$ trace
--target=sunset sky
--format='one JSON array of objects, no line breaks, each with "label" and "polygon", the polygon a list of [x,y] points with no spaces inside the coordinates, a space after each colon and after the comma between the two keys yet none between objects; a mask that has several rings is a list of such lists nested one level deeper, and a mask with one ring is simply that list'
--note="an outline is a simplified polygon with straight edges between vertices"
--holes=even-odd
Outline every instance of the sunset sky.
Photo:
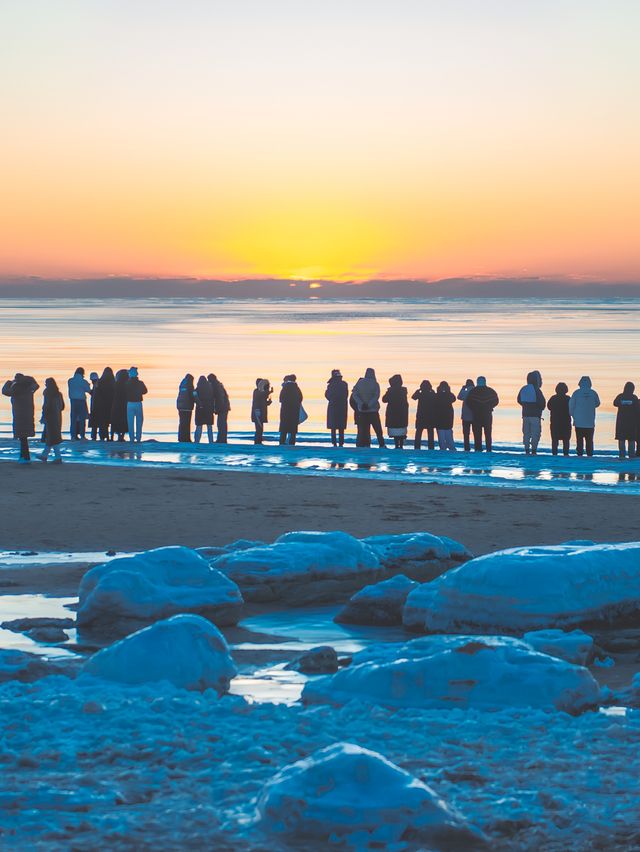
[{"label": "sunset sky", "polygon": [[0,139],[0,275],[82,276],[119,275],[349,279],[491,275],[540,275],[623,281],[640,279],[640,2],[631,0],[210,0],[1,0],[0,105],[3,112]]}]

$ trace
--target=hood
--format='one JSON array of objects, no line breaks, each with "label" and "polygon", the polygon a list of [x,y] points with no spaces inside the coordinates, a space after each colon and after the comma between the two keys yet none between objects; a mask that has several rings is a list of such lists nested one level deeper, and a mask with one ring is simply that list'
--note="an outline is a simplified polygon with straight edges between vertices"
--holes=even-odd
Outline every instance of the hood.
[{"label": "hood", "polygon": [[579,388],[583,390],[590,390],[592,386],[592,382],[589,376],[583,376],[579,381]]}]

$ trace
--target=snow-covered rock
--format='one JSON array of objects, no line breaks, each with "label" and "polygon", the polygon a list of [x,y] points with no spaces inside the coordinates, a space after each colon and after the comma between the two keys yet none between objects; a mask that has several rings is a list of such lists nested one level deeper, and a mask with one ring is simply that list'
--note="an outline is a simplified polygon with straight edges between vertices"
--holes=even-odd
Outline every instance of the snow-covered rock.
[{"label": "snow-covered rock", "polygon": [[417,582],[408,578],[402,573],[378,583],[366,586],[354,595],[336,615],[334,621],[338,623],[389,626],[402,624],[402,612],[407,597],[412,590],[418,586]]},{"label": "snow-covered rock", "polygon": [[594,642],[593,638],[581,630],[577,629],[570,632],[565,632],[558,629],[550,629],[546,630],[526,632],[522,639],[539,652],[563,659],[568,662],[583,666],[590,662],[594,651]]},{"label": "snow-covered rock", "polygon": [[228,552],[220,554],[217,549],[204,548],[199,551],[208,557],[209,564],[238,584],[245,599],[252,601],[274,601],[294,605],[340,600],[369,583],[377,582],[399,573],[430,580],[468,556],[459,543],[425,533],[417,533],[395,536],[381,536],[360,540],[342,532],[324,532],[302,531],[285,534],[270,545],[251,546],[251,542],[242,541],[224,549]]},{"label": "snow-covered rock", "polygon": [[142,626],[179,613],[197,613],[220,625],[236,624],[239,618],[243,600],[237,585],[229,578],[212,568],[202,556],[187,547],[163,547],[133,556],[114,559],[91,569],[84,576],[80,584],[77,623],[80,628],[96,630],[114,635],[124,635]]},{"label": "snow-covered rock", "polygon": [[14,649],[0,649],[0,684],[9,681],[31,682],[55,674],[66,674],[64,667],[50,661],[46,657]]},{"label": "snow-covered rock", "polygon": [[425,784],[377,753],[353,744],[341,742],[322,749],[309,757],[284,767],[265,787],[258,800],[258,819],[261,827],[269,832],[283,835],[298,848],[327,848],[316,844],[341,843],[342,849],[387,848],[404,840],[410,840],[412,849],[427,843],[429,849],[474,849],[484,845],[482,835]]},{"label": "snow-covered rock", "polygon": [[391,707],[434,708],[499,710],[506,707],[522,707],[578,713],[597,706],[600,699],[600,688],[588,670],[533,650],[522,641],[508,637],[445,637],[433,636],[424,641],[386,649],[382,646],[355,656],[352,665],[333,675],[307,683],[301,696],[305,704],[322,703],[341,705],[355,699]]},{"label": "snow-covered rock", "polygon": [[231,658],[226,641],[218,629],[206,619],[198,615],[182,614],[154,624],[124,638],[90,657],[83,666],[83,674],[127,685],[138,685],[153,682],[167,681],[179,688],[195,690],[215,689],[220,695],[228,690],[230,680],[238,673]]},{"label": "snow-covered rock", "polygon": [[335,673],[340,666],[337,653],[333,647],[329,646],[319,646],[303,652],[286,665],[285,669],[298,671],[307,674],[326,674]]},{"label": "snow-covered rock", "polygon": [[640,542],[620,544],[568,544],[504,550],[471,560],[413,591],[406,602],[402,619],[406,627],[419,632],[474,633],[521,633],[542,629],[604,626],[636,621],[640,615]]}]

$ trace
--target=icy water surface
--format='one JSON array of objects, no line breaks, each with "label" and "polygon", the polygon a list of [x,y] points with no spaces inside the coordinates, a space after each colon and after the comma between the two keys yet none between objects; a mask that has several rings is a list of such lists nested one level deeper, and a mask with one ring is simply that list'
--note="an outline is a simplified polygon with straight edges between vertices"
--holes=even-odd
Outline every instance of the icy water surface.
[{"label": "icy water surface", "polygon": [[[297,373],[309,417],[301,436],[325,431],[325,384],[332,368],[340,368],[351,386],[368,365],[375,367],[383,388],[391,375],[401,373],[411,393],[425,377],[436,383],[445,378],[456,392],[466,379],[484,373],[501,397],[494,428],[497,441],[514,442],[520,438],[520,417],[515,398],[528,370],[541,369],[547,397],[560,380],[574,389],[581,374],[590,373],[602,399],[596,438],[600,446],[613,446],[613,400],[627,379],[640,384],[640,350],[637,330],[640,323],[640,300],[555,301],[482,299],[471,300],[324,302],[153,299],[145,300],[0,300],[0,360],[6,377],[18,371],[34,375],[43,387],[46,376],[54,376],[63,386],[78,365],[100,372],[106,364],[116,368],[137,365],[150,391],[145,403],[145,430],[150,437],[175,437],[177,426],[175,403],[178,384],[183,375],[216,373],[225,383],[231,398],[230,428],[248,430],[251,394],[257,376],[269,378],[277,391],[284,374]],[[8,400],[0,401],[0,425],[5,435],[9,427]],[[273,403],[270,420],[277,423],[277,403]],[[543,430],[548,437],[548,419]]]}]

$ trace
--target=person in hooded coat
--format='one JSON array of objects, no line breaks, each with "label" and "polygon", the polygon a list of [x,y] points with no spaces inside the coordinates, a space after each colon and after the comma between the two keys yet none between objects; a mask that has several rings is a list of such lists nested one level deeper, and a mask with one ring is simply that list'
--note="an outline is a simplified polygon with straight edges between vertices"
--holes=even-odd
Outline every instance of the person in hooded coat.
[{"label": "person in hooded coat", "polygon": [[103,371],[102,375],[99,379],[93,392],[92,401],[92,415],[94,427],[98,430],[100,440],[108,441],[110,437],[109,430],[115,392],[115,379],[113,371],[110,367],[106,367]]},{"label": "person in hooded coat", "polygon": [[354,409],[357,428],[357,434],[356,447],[371,447],[371,429],[374,429],[380,448],[385,447],[385,443],[379,414],[380,404],[380,388],[373,368],[367,368],[364,376],[357,381],[353,388],[351,396],[351,404]]},{"label": "person in hooded coat", "polygon": [[254,444],[263,444],[264,425],[268,422],[268,408],[272,403],[271,397],[273,390],[268,379],[258,378],[252,395],[251,420],[255,426]]},{"label": "person in hooded coat", "polygon": [[570,399],[568,395],[568,387],[566,383],[561,382],[556,385],[555,394],[551,396],[547,403],[547,407],[550,412],[550,427],[552,454],[557,456],[558,452],[559,443],[562,442],[563,448],[563,455],[568,457],[572,430],[571,418],[569,408]]},{"label": "person in hooded coat", "polygon": [[110,421],[111,429],[111,441],[115,440],[116,435],[118,441],[123,441],[128,431],[127,404],[127,386],[129,375],[127,369],[119,369],[115,376],[114,395],[112,404]]},{"label": "person in hooded coat", "polygon": [[16,372],[14,379],[6,381],[2,389],[2,394],[11,398],[13,435],[20,443],[19,463],[27,465],[30,461],[28,438],[35,436],[35,416],[34,395],[39,386],[33,377],[24,375]]},{"label": "person in hooded coat", "polygon": [[280,435],[280,445],[284,444],[295,445],[300,422],[301,408],[303,400],[303,396],[294,374],[291,374],[284,377],[281,391],[279,396],[280,406],[280,423],[279,427]]},{"label": "person in hooded coat", "polygon": [[427,378],[421,382],[420,386],[412,395],[412,399],[418,402],[416,413],[415,426],[414,449],[420,450],[422,443],[422,434],[425,429],[427,432],[428,450],[434,450],[435,446],[435,415],[436,393],[433,389],[432,384]]},{"label": "person in hooded coat", "polygon": [[182,443],[191,442],[191,421],[195,404],[194,389],[194,378],[192,374],[186,374],[180,384],[176,401],[176,407],[178,411],[179,418],[178,441]]},{"label": "person in hooded coat", "polygon": [[473,413],[467,402],[467,398],[470,392],[475,386],[473,380],[469,378],[466,380],[465,384],[460,390],[458,394],[457,399],[462,402],[461,416],[463,435],[463,444],[465,453],[470,451],[470,436],[473,420]]},{"label": "person in hooded coat", "polygon": [[200,375],[194,392],[195,402],[195,428],[194,439],[195,443],[200,443],[202,435],[203,427],[206,427],[208,436],[209,444],[214,442],[213,432],[214,412],[214,390],[210,381],[204,375]]},{"label": "person in hooded coat", "polygon": [[41,421],[44,425],[43,440],[46,449],[37,457],[43,462],[47,462],[50,453],[53,449],[54,458],[52,463],[62,463],[60,448],[62,441],[62,412],[65,407],[64,398],[54,378],[46,378],[43,396],[43,404]]},{"label": "person in hooded coat", "polygon": [[436,391],[435,412],[436,429],[438,437],[439,447],[442,450],[456,451],[453,435],[454,413],[454,404],[456,400],[455,395],[451,392],[450,385],[445,381],[441,381]]},{"label": "person in hooded coat", "polygon": [[402,449],[407,435],[409,409],[407,388],[403,384],[401,375],[397,374],[389,378],[389,386],[381,400],[386,403],[385,422],[389,437],[393,438],[396,449]]},{"label": "person in hooded coat", "polygon": [[635,385],[631,382],[626,382],[622,393],[618,394],[614,400],[613,404],[617,409],[615,437],[618,442],[620,458],[625,458],[628,452],[629,458],[634,458],[636,454],[636,444],[638,413],[640,404],[638,398],[635,394]]},{"label": "person in hooded coat", "polygon": [[347,383],[343,380],[340,370],[333,369],[325,391],[325,398],[328,402],[327,407],[326,425],[331,432],[332,446],[344,446],[344,435],[347,424],[349,391]]},{"label": "person in hooded coat", "polygon": [[541,418],[546,406],[546,401],[541,389],[541,377],[539,371],[532,371],[527,376],[527,384],[520,389],[517,398],[517,402],[521,406],[522,418],[523,443],[526,455],[536,455],[541,435]]},{"label": "person in hooded coat", "polygon": [[598,394],[593,390],[590,376],[583,376],[579,381],[579,387],[570,397],[569,407],[576,433],[576,449],[578,456],[583,456],[586,448],[586,455],[590,458],[593,454],[596,410],[601,404]]},{"label": "person in hooded coat", "polygon": [[214,395],[214,413],[217,417],[217,434],[216,443],[228,443],[228,415],[231,408],[228,394],[224,386],[215,374],[210,373],[207,378],[212,387]]},{"label": "person in hooded coat", "polygon": [[97,423],[94,411],[95,403],[95,396],[99,380],[99,376],[97,372],[93,371],[90,374],[91,389],[90,396],[89,410],[88,423],[91,430],[91,440],[96,441],[98,436],[98,423]]},{"label": "person in hooded coat", "polygon": [[85,436],[86,425],[89,415],[86,398],[87,394],[91,394],[92,388],[85,378],[85,371],[83,367],[77,367],[73,376],[67,381],[70,404],[70,432],[71,440],[83,440]]},{"label": "person in hooded coat", "polygon": [[481,452],[483,448],[483,431],[486,451],[492,452],[492,434],[493,410],[499,405],[499,398],[497,392],[487,385],[485,376],[478,376],[476,385],[470,389],[466,397],[466,402],[472,414],[472,426],[474,441],[474,452]]}]

